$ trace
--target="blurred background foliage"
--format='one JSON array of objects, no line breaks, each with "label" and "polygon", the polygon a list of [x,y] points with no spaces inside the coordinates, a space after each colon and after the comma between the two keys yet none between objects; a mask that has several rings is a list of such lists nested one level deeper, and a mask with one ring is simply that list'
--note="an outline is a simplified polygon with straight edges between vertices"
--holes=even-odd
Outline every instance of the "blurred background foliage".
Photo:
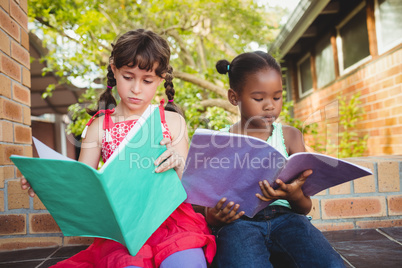
[{"label": "blurred background foliage", "polygon": [[[60,83],[71,83],[86,90],[78,102],[69,107],[71,123],[68,127],[68,131],[79,137],[89,117],[85,111],[86,106],[92,108],[96,105],[98,95],[105,89],[106,83],[105,77],[112,44],[120,35],[131,29],[144,28],[157,32],[168,40],[172,51],[171,64],[174,69],[174,82],[176,91],[175,102],[184,111],[188,125],[190,138],[197,127],[219,129],[238,120],[238,110],[227,101],[226,94],[229,86],[227,77],[216,73],[215,64],[220,59],[231,60],[240,53],[257,50],[267,51],[268,47],[280,30],[280,22],[289,11],[283,8],[266,6],[268,1],[238,0],[115,0],[94,1],[90,0],[31,0],[29,9],[30,29],[40,37],[49,52],[43,59],[48,64],[43,73],[52,72],[60,77]],[[281,120],[298,128],[303,131],[302,123],[290,116],[291,102],[285,102]],[[42,96],[50,98],[55,86],[50,84]],[[158,91],[155,103],[164,97],[164,90],[162,86]]]}]

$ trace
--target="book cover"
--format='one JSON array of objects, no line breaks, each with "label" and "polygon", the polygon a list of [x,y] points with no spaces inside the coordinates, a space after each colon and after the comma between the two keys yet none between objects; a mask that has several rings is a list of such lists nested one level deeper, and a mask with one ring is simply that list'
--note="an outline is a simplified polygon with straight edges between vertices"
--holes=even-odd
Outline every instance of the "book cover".
[{"label": "book cover", "polygon": [[77,236],[100,237],[114,240],[126,245],[131,255],[135,255],[150,236],[186,198],[186,194],[176,172],[172,169],[162,173],[155,173],[154,160],[165,151],[166,147],[159,144],[163,137],[159,111],[156,107],[150,106],[137,122],[119,146],[100,170],[96,170],[86,164],[64,157],[38,141],[35,142],[40,158],[32,158],[20,156],[9,157],[29,182],[58,225],[65,236]]},{"label": "book cover", "polygon": [[240,205],[239,211],[245,211],[246,216],[251,217],[274,201],[263,202],[255,196],[256,192],[262,194],[258,182],[266,179],[274,189],[279,188],[274,181],[278,178],[288,184],[302,172],[311,168],[314,172],[307,179],[302,188],[305,195],[311,196],[321,191],[339,184],[372,174],[369,169],[333,157],[320,154],[303,152],[291,155],[288,159],[275,149],[264,141],[253,137],[211,130],[197,129],[192,139],[184,173],[182,179],[182,183],[188,195],[186,202],[193,204],[212,207],[223,197],[227,197],[227,202],[232,201]]}]

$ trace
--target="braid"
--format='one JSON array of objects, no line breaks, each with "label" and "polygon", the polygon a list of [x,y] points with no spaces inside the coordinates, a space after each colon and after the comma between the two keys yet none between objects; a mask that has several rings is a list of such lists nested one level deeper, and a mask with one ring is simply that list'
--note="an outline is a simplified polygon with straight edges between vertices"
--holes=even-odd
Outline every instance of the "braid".
[{"label": "braid", "polygon": [[108,67],[107,80],[107,86],[108,86],[105,91],[101,94],[98,102],[98,106],[96,109],[90,110],[92,109],[87,109],[87,113],[91,115],[92,117],[98,110],[105,109],[110,109],[114,108],[117,104],[117,103],[112,93],[112,88],[116,85],[116,81],[110,65]]},{"label": "braid", "polygon": [[111,68],[111,67],[110,63],[108,67],[107,80],[107,86],[112,87],[112,89],[115,85],[116,87],[116,80],[114,76],[114,74]]},{"label": "braid", "polygon": [[165,80],[164,85],[165,89],[165,93],[169,101],[166,105],[165,108],[165,110],[179,113],[180,114],[183,116],[183,114],[181,110],[178,106],[174,104],[173,100],[174,100],[175,91],[173,83],[173,69],[169,64],[167,72],[165,74]]},{"label": "braid", "polygon": [[175,92],[173,82],[172,83],[173,77],[173,69],[170,65],[165,75],[165,81],[164,83],[165,91],[166,96],[167,94],[168,100],[173,100],[174,98]]}]

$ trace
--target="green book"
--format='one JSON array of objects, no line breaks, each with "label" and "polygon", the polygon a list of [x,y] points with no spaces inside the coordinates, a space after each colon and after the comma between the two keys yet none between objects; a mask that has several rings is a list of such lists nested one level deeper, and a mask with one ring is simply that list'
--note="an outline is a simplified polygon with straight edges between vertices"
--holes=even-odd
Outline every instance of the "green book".
[{"label": "green book", "polygon": [[118,241],[127,247],[131,255],[135,255],[152,234],[186,198],[186,193],[174,169],[161,173],[155,173],[154,160],[165,151],[166,147],[159,144],[163,137],[159,109],[152,104],[144,113],[101,169],[97,170],[83,163],[64,157],[38,141],[34,141],[41,158],[33,158],[13,155],[10,158],[29,182],[38,196],[55,220],[65,236],[101,237]]}]

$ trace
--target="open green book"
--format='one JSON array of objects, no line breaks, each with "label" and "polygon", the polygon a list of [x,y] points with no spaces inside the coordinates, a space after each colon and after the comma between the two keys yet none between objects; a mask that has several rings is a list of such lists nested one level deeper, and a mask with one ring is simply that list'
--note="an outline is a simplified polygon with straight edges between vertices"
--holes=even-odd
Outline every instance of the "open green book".
[{"label": "open green book", "polygon": [[55,220],[65,236],[77,236],[100,237],[114,240],[126,245],[131,255],[135,255],[152,234],[186,198],[186,194],[176,172],[172,169],[162,173],[155,173],[154,160],[165,151],[166,147],[159,144],[163,137],[159,109],[152,105],[144,113],[108,160],[100,170],[96,170],[86,164],[66,158],[37,141],[35,142],[40,158],[34,158],[19,156],[11,156],[10,158],[29,182],[38,196]]}]

